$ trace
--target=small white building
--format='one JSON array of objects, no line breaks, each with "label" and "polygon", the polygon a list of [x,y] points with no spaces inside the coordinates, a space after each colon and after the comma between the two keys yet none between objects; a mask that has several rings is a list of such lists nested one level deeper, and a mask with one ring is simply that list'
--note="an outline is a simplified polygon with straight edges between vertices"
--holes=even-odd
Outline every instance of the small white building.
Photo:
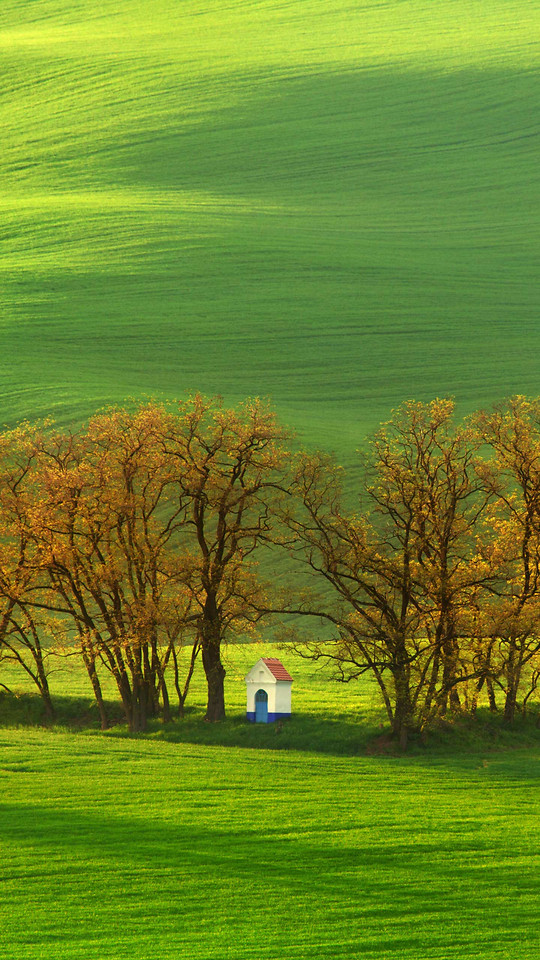
[{"label": "small white building", "polygon": [[266,658],[259,659],[246,676],[247,692],[247,719],[252,722],[270,723],[280,719],[291,718],[291,691],[293,679],[280,661],[276,658]]}]

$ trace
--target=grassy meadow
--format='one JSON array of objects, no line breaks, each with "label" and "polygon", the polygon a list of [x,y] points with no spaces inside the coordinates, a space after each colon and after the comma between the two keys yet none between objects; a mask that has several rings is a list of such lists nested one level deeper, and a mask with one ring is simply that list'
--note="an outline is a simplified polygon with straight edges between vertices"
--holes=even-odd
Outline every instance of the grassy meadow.
[{"label": "grassy meadow", "polygon": [[[283,652],[282,657],[293,674],[293,718],[281,729],[246,723],[244,674],[259,656],[276,650],[249,645],[229,648],[227,689],[229,720],[218,726],[202,723],[204,686],[197,680],[186,720],[164,727],[157,723],[146,736],[128,737],[122,725],[103,735],[94,727],[88,683],[72,660],[51,676],[63,721],[51,730],[38,726],[36,705],[20,686],[18,704],[0,695],[0,762],[2,873],[0,940],[4,960],[36,960],[41,957],[152,960],[157,956],[186,960],[242,960],[255,952],[269,960],[333,960],[344,957],[534,960],[538,954],[538,932],[540,731],[508,736],[495,725],[483,741],[470,729],[446,744],[441,738],[404,756],[385,751],[378,738],[381,714],[369,685],[334,686],[320,670]],[[89,709],[84,722],[69,722],[69,701]]]},{"label": "grassy meadow", "polygon": [[[233,403],[251,395],[266,396],[307,444],[334,450],[348,464],[363,439],[401,400],[453,395],[463,413],[514,393],[539,394],[538,196],[536,3],[525,0],[99,0],[4,0],[0,3],[2,213],[0,223],[0,425],[52,415],[63,425],[81,421],[102,405],[151,396],[167,400],[199,390]],[[263,649],[231,647],[227,667],[228,720],[219,726],[202,723],[204,688],[197,678],[186,720],[130,738],[121,724],[101,734],[87,680],[72,659],[56,665],[50,681],[60,714],[55,728],[42,727],[39,701],[4,662],[0,678],[15,694],[0,690],[0,957],[7,960],[243,960],[253,955],[270,960],[538,960],[540,730],[530,723],[505,732],[498,721],[438,732],[403,756],[388,750],[379,726],[386,720],[371,685],[337,686],[307,663],[294,661],[293,719],[282,728],[246,724],[244,675]]]},{"label": "grassy meadow", "polygon": [[2,0],[0,34],[4,82],[0,105],[2,131],[1,342],[0,423],[52,414],[63,423],[83,418],[100,405],[143,395],[171,398],[197,389],[234,401],[247,395],[269,395],[281,415],[309,444],[333,448],[348,461],[364,436],[401,400],[451,394],[465,411],[512,393],[538,394],[537,221],[534,202],[538,179],[535,127],[538,105],[534,43],[535,5],[525,0],[406,0],[358,4],[348,0],[257,0],[227,4],[208,0],[102,0]]}]

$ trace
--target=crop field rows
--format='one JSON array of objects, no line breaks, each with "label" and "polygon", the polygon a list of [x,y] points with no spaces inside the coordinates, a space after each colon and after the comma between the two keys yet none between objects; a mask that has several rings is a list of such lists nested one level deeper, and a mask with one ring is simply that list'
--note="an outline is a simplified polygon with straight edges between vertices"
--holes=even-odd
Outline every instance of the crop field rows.
[{"label": "crop field rows", "polygon": [[536,393],[538,368],[537,276],[538,233],[533,201],[538,177],[535,131],[538,88],[534,76],[533,4],[460,0],[434,5],[424,0],[395,3],[304,0],[223,5],[192,0],[99,4],[6,0],[0,12],[0,35],[5,81],[0,108],[3,136],[2,300],[0,414],[4,423],[51,414],[64,423],[85,417],[98,406],[148,394],[169,399],[198,389],[234,401],[249,395],[269,395],[281,415],[310,445],[334,448],[348,462],[363,438],[400,400],[451,394],[465,411],[512,393]]}]

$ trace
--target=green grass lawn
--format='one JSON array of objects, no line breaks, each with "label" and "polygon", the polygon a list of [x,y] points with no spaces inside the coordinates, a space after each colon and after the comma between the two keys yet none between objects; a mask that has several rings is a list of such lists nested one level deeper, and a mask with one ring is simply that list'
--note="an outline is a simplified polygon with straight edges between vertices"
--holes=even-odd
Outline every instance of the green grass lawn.
[{"label": "green grass lawn", "polygon": [[453,394],[464,411],[513,392],[537,394],[540,335],[537,311],[537,86],[533,43],[535,12],[531,3],[500,0],[371,0],[360,5],[349,0],[262,0],[231,4],[213,0],[105,0],[97,5],[89,0],[3,0],[0,11],[0,40],[4,79],[0,110],[2,130],[1,343],[0,422],[53,414],[62,422],[78,420],[103,403],[149,394],[169,398],[199,389],[234,401],[246,395],[268,395],[286,420],[311,444],[334,448],[349,462],[363,438],[401,399]]},{"label": "green grass lawn", "polygon": [[[539,810],[540,734],[481,740],[473,734],[445,742],[440,737],[404,756],[377,750],[380,710],[369,686],[335,686],[310,665],[281,653],[295,678],[292,719],[279,734],[274,726],[250,725],[243,720],[246,669],[268,649],[247,645],[229,650],[227,688],[230,720],[215,726],[202,723],[203,683],[197,680],[187,721],[166,727],[156,725],[147,736],[128,737],[121,726],[101,735],[87,715],[85,726],[32,727],[32,712],[9,716],[7,697],[0,698],[0,762],[2,873],[0,912],[0,939],[2,960],[34,960],[38,958],[166,960],[242,960],[251,955],[288,960],[349,958],[535,960],[538,955]],[[84,676],[72,661],[52,679],[65,719],[69,697],[90,703]]]}]

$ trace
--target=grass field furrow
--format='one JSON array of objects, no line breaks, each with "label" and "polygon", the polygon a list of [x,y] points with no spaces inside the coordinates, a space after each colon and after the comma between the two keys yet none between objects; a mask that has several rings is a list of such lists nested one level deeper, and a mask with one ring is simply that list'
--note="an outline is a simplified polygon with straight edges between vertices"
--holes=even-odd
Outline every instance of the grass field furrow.
[{"label": "grass field furrow", "polygon": [[150,12],[144,3],[42,1],[38,7],[22,1],[2,4],[0,29],[6,80],[0,101],[4,198],[1,244],[3,285],[1,419],[12,422],[52,411],[63,420],[85,416],[98,404],[148,393],[169,397],[199,389],[235,399],[254,393],[267,395],[308,442],[333,446],[348,462],[365,434],[403,398],[452,394],[466,410],[507,393],[537,391],[537,133],[538,93],[533,54],[534,4],[468,0],[434,5],[423,0],[389,3],[258,2],[238,5],[158,0]]},{"label": "grass field furrow", "polygon": [[[340,758],[229,749],[224,772],[222,749],[149,742],[18,731],[18,750],[24,769],[8,771],[6,736],[1,747],[3,783],[9,777],[10,803],[3,803],[4,888],[10,900],[5,958],[35,958],[37,942],[60,957],[102,956],[147,958],[156,953],[201,958],[240,958],[260,946],[262,956],[291,958],[331,957],[509,957],[533,958],[537,947],[535,842],[538,836],[538,765],[519,755],[456,763],[441,776],[445,766],[423,760]],[[20,922],[30,898],[33,911]]]}]

